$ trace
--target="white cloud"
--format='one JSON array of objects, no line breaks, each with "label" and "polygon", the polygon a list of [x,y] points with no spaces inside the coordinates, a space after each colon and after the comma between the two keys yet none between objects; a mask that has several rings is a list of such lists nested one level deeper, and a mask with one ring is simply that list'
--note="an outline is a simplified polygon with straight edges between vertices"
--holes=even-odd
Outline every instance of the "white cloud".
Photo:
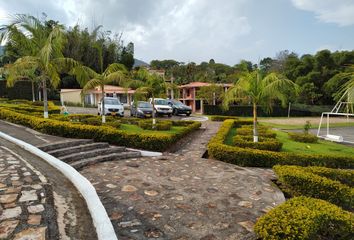
[{"label": "white cloud", "polygon": [[347,26],[354,25],[354,0],[292,0],[293,5],[299,9],[314,12],[316,16],[316,18],[323,22],[330,23],[335,23],[341,26]]}]

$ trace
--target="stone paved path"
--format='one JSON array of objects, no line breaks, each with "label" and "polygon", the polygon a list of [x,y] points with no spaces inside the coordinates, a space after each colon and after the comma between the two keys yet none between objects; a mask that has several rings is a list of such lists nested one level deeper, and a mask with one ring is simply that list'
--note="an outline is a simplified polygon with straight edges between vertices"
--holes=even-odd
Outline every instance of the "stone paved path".
[{"label": "stone paved path", "polygon": [[280,190],[272,184],[273,171],[254,168],[244,168],[214,160],[209,160],[201,158],[206,149],[206,144],[218,129],[220,123],[212,122],[203,122],[204,129],[200,136],[196,136],[179,151],[174,154],[167,154],[161,157],[133,159],[116,162],[105,162],[87,168],[81,171],[94,185],[112,221],[120,240],[129,239],[210,239],[230,240],[243,239],[252,236],[252,227],[258,217],[285,200]]},{"label": "stone paved path", "polygon": [[58,227],[56,221],[56,215],[53,202],[53,192],[45,177],[34,169],[30,164],[6,147],[2,146],[0,148],[0,235],[0,239],[56,239],[58,236]]}]

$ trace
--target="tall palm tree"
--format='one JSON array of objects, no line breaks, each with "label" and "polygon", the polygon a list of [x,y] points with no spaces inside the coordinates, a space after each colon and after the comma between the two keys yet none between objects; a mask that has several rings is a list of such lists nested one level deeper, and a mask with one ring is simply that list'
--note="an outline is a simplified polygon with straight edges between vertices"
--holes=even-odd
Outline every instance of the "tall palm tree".
[{"label": "tall palm tree", "polygon": [[257,115],[257,106],[261,105],[261,106],[265,107],[268,111],[272,111],[272,103],[276,100],[281,100],[282,105],[286,105],[287,101],[287,92],[292,91],[297,92],[297,85],[290,80],[287,79],[282,75],[274,73],[271,73],[267,75],[263,75],[259,69],[257,69],[251,72],[244,73],[238,80],[225,94],[223,102],[223,107],[228,108],[229,104],[235,102],[251,102],[253,106],[253,136],[254,142],[258,142]]},{"label": "tall palm tree", "polygon": [[101,91],[102,97],[102,109],[101,113],[102,117],[102,123],[106,123],[105,112],[105,104],[104,100],[105,92],[104,87],[106,84],[113,83],[120,85],[124,85],[125,81],[127,81],[127,76],[128,72],[126,68],[123,64],[114,63],[109,65],[104,71],[103,68],[103,60],[102,47],[97,46],[99,61],[100,68],[102,73],[98,73],[92,69],[86,66],[78,66],[72,69],[70,73],[75,76],[78,81],[83,87],[82,91],[82,95],[95,88],[99,86]]},{"label": "tall palm tree", "polygon": [[43,23],[35,17],[27,15],[16,15],[11,24],[0,27],[0,42],[7,42],[18,55],[16,61],[7,67],[7,86],[11,87],[14,86],[15,82],[25,77],[28,79],[36,79],[41,83],[43,91],[44,118],[48,118],[47,83],[50,83],[53,87],[57,87],[60,82],[60,73],[63,72],[68,71],[73,67],[78,65],[78,63],[72,59],[63,57],[62,50],[65,42],[65,38],[63,26],[55,24],[50,26]]}]

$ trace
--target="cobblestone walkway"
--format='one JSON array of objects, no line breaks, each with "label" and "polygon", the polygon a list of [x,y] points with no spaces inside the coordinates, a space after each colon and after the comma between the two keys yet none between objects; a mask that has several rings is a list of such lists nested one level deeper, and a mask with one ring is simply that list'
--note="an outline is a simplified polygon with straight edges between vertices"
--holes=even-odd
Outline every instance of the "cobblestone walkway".
[{"label": "cobblestone walkway", "polygon": [[51,187],[47,182],[47,179],[37,171],[27,162],[14,152],[4,146],[0,146],[0,234],[0,239],[29,239],[33,240],[38,239],[58,239],[58,231],[53,200],[53,193]]},{"label": "cobblestone walkway", "polygon": [[269,170],[253,168],[244,168],[214,160],[209,160],[201,158],[206,149],[206,144],[218,129],[220,123],[210,122],[203,122],[204,129],[199,136],[195,136],[182,149],[174,154],[168,154],[160,157],[132,159],[115,162],[105,162],[87,168],[81,171],[94,185],[112,221],[120,240],[131,239],[169,239],[234,240],[252,237],[253,231],[253,225],[258,217],[285,200],[280,190],[272,184],[273,172]]}]

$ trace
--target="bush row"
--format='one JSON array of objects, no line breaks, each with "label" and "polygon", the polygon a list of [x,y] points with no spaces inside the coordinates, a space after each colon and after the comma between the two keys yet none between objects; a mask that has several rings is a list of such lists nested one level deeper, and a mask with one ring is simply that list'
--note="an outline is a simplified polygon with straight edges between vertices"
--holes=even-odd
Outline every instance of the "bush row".
[{"label": "bush row", "polygon": [[192,131],[197,130],[201,126],[201,122],[193,122],[182,129],[179,133],[174,134],[158,133],[160,132],[152,133],[131,133],[121,130],[116,129],[110,126],[96,126],[77,124],[49,119],[45,119],[14,112],[6,109],[1,109],[0,114],[0,118],[17,124],[20,124],[44,133],[59,136],[75,138],[93,139],[96,141],[102,141],[124,146],[156,151],[161,151],[165,150],[183,136]]},{"label": "bush row", "polygon": [[[310,171],[307,171],[307,167],[293,166],[274,166],[273,168],[278,177],[278,181],[282,184],[281,185],[282,190],[292,196],[305,196],[317,198],[325,200],[349,210],[354,209],[354,189],[338,181],[327,178],[316,174]],[[354,170],[352,170],[352,171],[354,175]]]},{"label": "bush row", "polygon": [[241,135],[237,135],[233,137],[233,145],[236,146],[244,148],[250,148],[262,150],[276,151],[280,151],[282,147],[283,144],[279,141],[278,140],[273,138],[259,137],[258,142],[255,143],[253,140],[253,136]]},{"label": "bush row", "polygon": [[333,180],[338,181],[351,187],[354,187],[354,171],[349,169],[337,169],[322,167],[307,167],[306,170],[315,174],[328,178]]},{"label": "bush row", "polygon": [[230,116],[216,115],[212,115],[214,116],[210,116],[209,119],[212,121],[223,121],[228,119],[232,119],[237,120],[240,118],[235,116]]},{"label": "bush row", "polygon": [[[261,126],[259,126],[258,129],[258,136],[266,138],[271,138],[275,139],[276,137],[276,133],[268,130],[268,128]],[[239,135],[253,136],[253,126],[248,125],[244,125],[240,128],[237,128],[237,130],[236,134]]]},{"label": "bush row", "polygon": [[310,143],[314,143],[318,142],[318,137],[315,135],[307,133],[300,133],[292,132],[288,132],[288,134],[289,138],[295,141],[299,142]]},{"label": "bush row", "polygon": [[246,124],[244,122],[240,123],[238,121],[230,120],[225,120],[218,132],[210,141],[208,145],[208,155],[219,160],[243,166],[258,167],[271,167],[278,164],[283,165],[317,166],[323,166],[333,168],[343,168],[354,169],[354,157],[337,156],[316,155],[280,152],[275,152],[263,150],[245,148],[241,148],[236,146],[231,146],[224,144],[226,137],[233,126]]},{"label": "bush row", "polygon": [[148,130],[156,130],[165,131],[170,130],[172,126],[172,122],[170,121],[156,121],[156,123],[154,126],[152,120],[148,119],[148,120],[139,121],[138,126],[143,129]]},{"label": "bush row", "polygon": [[309,240],[320,239],[326,239],[347,240],[351,239],[354,234],[354,229],[353,224],[354,218],[354,214],[344,210],[335,205],[319,199],[304,197],[297,197],[285,202],[261,217],[259,219],[255,225],[254,229],[257,235],[262,239],[272,240],[297,239]]}]

